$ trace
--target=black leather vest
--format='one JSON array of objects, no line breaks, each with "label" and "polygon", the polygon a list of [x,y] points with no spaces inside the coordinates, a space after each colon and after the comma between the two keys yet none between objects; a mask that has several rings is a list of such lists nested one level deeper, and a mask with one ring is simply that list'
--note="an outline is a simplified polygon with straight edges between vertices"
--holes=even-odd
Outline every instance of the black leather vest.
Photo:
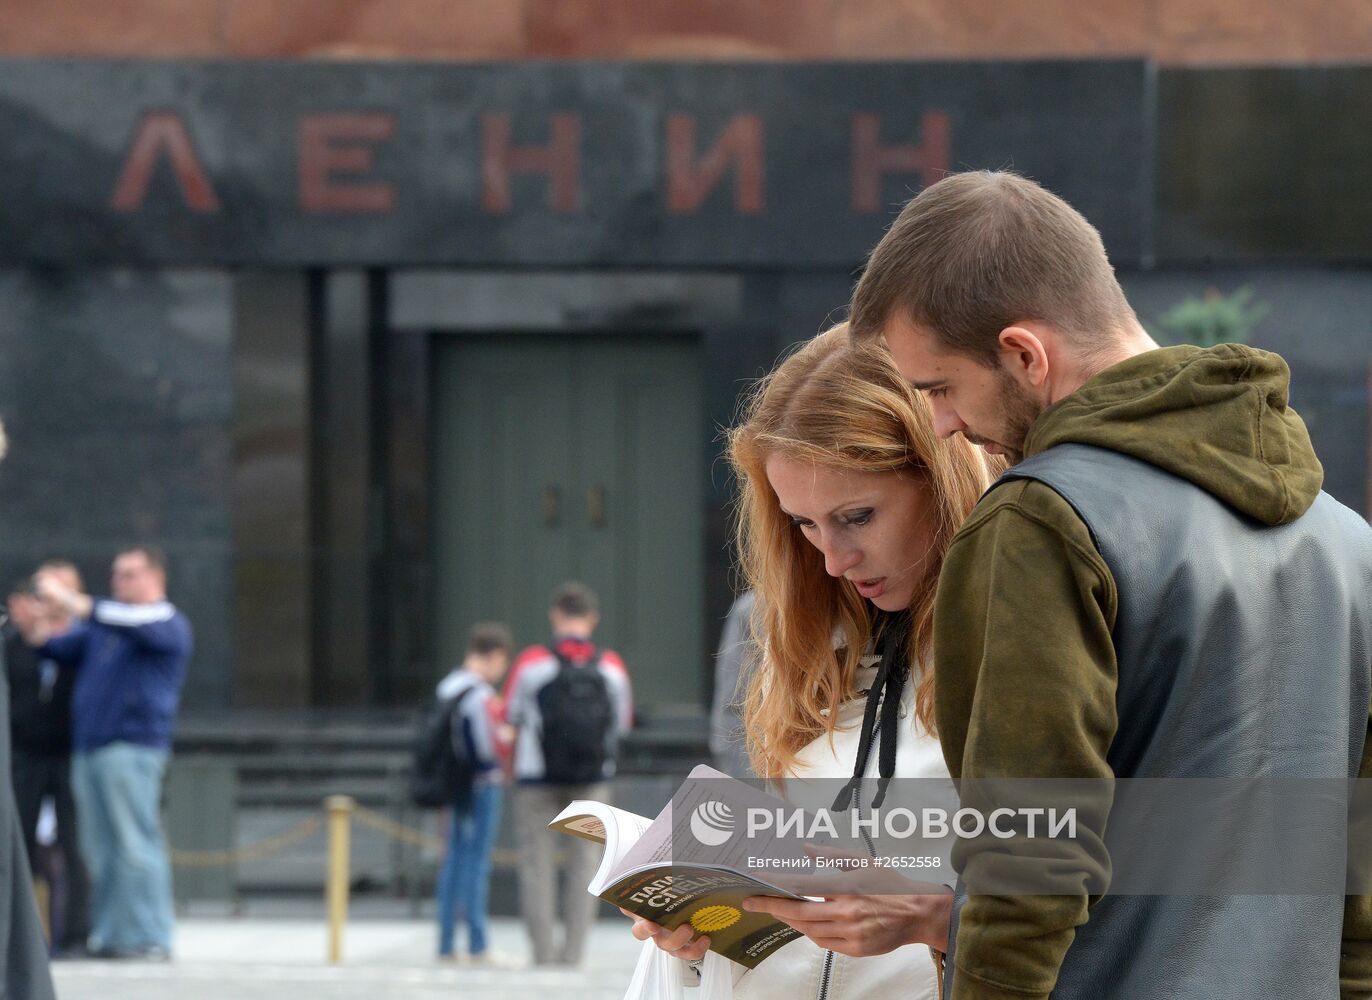
[{"label": "black leather vest", "polygon": [[[1116,582],[1119,606],[1113,637],[1118,665],[1118,730],[1107,757],[1117,778],[1285,776],[1339,778],[1356,776],[1366,738],[1372,653],[1372,529],[1361,517],[1322,492],[1304,516],[1289,524],[1270,528],[1239,513],[1196,485],[1140,460],[1102,448],[1070,443],[1052,448],[1010,469],[998,482],[1035,479],[1061,495],[1082,518]],[[1065,957],[1052,997],[1056,1000],[1267,1000],[1332,1000],[1337,997],[1343,896],[1105,896],[1094,905]]]}]

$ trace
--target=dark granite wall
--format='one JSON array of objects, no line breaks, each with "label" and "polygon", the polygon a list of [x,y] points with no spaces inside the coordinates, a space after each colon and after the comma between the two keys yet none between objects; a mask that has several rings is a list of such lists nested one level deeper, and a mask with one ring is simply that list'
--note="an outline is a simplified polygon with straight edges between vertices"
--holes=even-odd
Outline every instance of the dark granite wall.
[{"label": "dark granite wall", "polygon": [[0,570],[7,585],[44,558],[65,557],[77,562],[94,593],[107,593],[109,564],[118,545],[141,540],[163,545],[170,561],[170,595],[195,625],[196,651],[184,698],[188,708],[226,704],[230,693],[232,552],[229,485],[232,422],[230,278],[219,271],[0,270],[0,408],[11,448],[0,469]]},{"label": "dark granite wall", "polygon": [[[172,596],[197,626],[197,651],[185,699],[190,710],[244,705],[355,704],[409,697],[424,676],[424,620],[391,622],[412,631],[411,645],[390,664],[363,655],[356,666],[345,666],[333,645],[311,637],[308,606],[330,609],[363,584],[364,569],[328,556],[329,532],[312,531],[309,505],[292,514],[286,535],[280,475],[257,501],[233,494],[236,431],[240,464],[254,452],[243,443],[266,411],[235,412],[235,389],[287,395],[304,422],[362,405],[341,381],[312,405],[303,393],[311,378],[299,345],[281,354],[272,367],[252,363],[251,344],[299,339],[299,316],[272,334],[271,322],[250,339],[243,333],[245,317],[263,312],[266,276],[206,271],[0,270],[0,412],[10,437],[10,455],[0,467],[0,569],[10,581],[45,557],[73,558],[97,590],[104,589],[110,555],[124,541],[147,539],[164,544],[172,561]],[[390,285],[392,344],[442,328],[634,326],[687,322],[702,332],[708,371],[705,402],[710,434],[707,475],[706,643],[713,646],[731,587],[727,507],[732,487],[714,430],[733,421],[739,393],[786,349],[841,312],[852,275],[829,272],[524,274],[401,273]],[[1201,266],[1121,273],[1143,323],[1155,329],[1162,312],[1186,296],[1248,287],[1272,310],[1254,332],[1253,343],[1282,353],[1294,369],[1293,402],[1306,418],[1326,468],[1326,488],[1364,514],[1368,509],[1368,328],[1372,320],[1372,274],[1362,269],[1305,266],[1249,268]],[[329,488],[328,510],[362,512],[376,500],[360,480],[349,487],[327,461],[314,488]],[[426,543],[414,509],[399,505],[406,552],[422,591]],[[301,427],[281,456],[290,461],[292,505],[303,503],[310,460]],[[300,583],[266,594],[251,570],[265,559],[298,563]],[[313,535],[331,561],[310,592],[302,588],[311,561],[300,532]],[[410,381],[427,379],[422,365],[396,368],[392,398],[406,398]],[[391,474],[422,485],[426,478],[421,447]],[[257,509],[279,528],[240,538],[248,508]],[[399,607],[421,607],[427,595],[407,592]],[[243,602],[234,581],[264,599]],[[283,608],[301,602],[301,614],[283,619]]]},{"label": "dark granite wall", "polygon": [[1254,301],[1270,310],[1252,331],[1251,345],[1280,353],[1292,369],[1291,403],[1304,418],[1325,470],[1325,489],[1342,502],[1365,515],[1372,513],[1372,470],[1369,466],[1369,389],[1372,385],[1372,273],[1366,269],[1294,265],[1280,266],[1196,266],[1123,273],[1124,288],[1141,321],[1162,341],[1167,335],[1157,321],[1172,306],[1189,297],[1203,296],[1210,288],[1228,296],[1242,287],[1251,289]]},{"label": "dark granite wall", "polygon": [[[427,359],[434,330],[689,330],[700,335],[707,373],[706,628],[712,646],[729,597],[728,480],[716,431],[732,422],[739,393],[789,346],[841,314],[862,256],[919,178],[904,168],[887,173],[876,213],[852,208],[851,113],[875,108],[891,118],[883,143],[915,142],[915,106],[949,110],[952,166],[1013,166],[1056,185],[1104,229],[1130,298],[1147,326],[1185,296],[1249,286],[1271,310],[1252,342],[1282,352],[1294,370],[1292,401],[1308,420],[1332,494],[1364,514],[1369,511],[1369,384],[1372,380],[1372,189],[1358,169],[1368,158],[1369,67],[1159,70],[1149,64],[975,66],[483,67],[155,63],[0,62],[0,201],[9,209],[0,239],[0,403],[12,450],[0,469],[0,569],[12,579],[46,556],[72,557],[100,590],[116,546],[135,539],[161,542],[172,558],[171,594],[196,624],[198,647],[186,697],[188,708],[404,703],[427,683]],[[586,206],[564,217],[548,208],[545,177],[517,177],[510,215],[479,208],[475,130],[478,112],[513,112],[516,144],[541,144],[556,92],[584,115]],[[663,209],[662,109],[670,104],[699,114],[699,155],[735,112],[758,110],[768,123],[766,212],[737,209],[733,172],[691,213]],[[298,127],[303,117],[327,110],[393,114],[397,130],[360,177],[339,166],[342,187],[382,179],[398,193],[394,212],[321,212],[301,206]],[[158,109],[181,112],[218,202],[189,208],[167,150],[156,146],[142,202],[119,209],[115,195],[137,122]]]}]

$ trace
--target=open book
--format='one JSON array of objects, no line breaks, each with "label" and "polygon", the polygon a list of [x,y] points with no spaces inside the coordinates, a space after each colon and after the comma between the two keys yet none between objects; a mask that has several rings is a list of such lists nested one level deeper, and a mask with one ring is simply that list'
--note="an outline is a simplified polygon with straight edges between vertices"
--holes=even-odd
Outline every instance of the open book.
[{"label": "open book", "polygon": [[[605,854],[587,890],[602,899],[672,930],[688,922],[699,932],[710,936],[712,950],[751,969],[800,934],[768,913],[744,911],[740,904],[745,897],[763,895],[808,899],[747,872],[746,860],[735,850],[714,842],[732,823],[740,799],[778,801],[703,765],[691,772],[691,780],[710,779],[704,786],[711,789],[730,783],[732,804],[712,799],[696,802],[682,824],[674,824],[671,801],[654,820],[596,801],[574,800],[549,824],[550,828],[605,845]],[[765,852],[767,844],[754,836],[747,847],[750,853]],[[683,811],[688,806],[678,798]]]}]

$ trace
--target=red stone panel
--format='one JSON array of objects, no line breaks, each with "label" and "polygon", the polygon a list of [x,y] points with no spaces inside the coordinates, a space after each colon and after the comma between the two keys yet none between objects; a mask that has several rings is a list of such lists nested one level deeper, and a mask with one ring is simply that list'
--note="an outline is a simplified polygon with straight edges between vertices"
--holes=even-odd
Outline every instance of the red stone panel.
[{"label": "red stone panel", "polygon": [[1160,61],[1177,64],[1346,61],[1365,60],[1372,55],[1372,5],[1365,0],[1319,0],[1315,3],[1280,0],[1155,0],[1157,36],[1154,51]]},{"label": "red stone panel", "polygon": [[210,56],[218,53],[218,3],[206,0],[3,0],[0,4],[0,52],[11,55],[56,56]]},{"label": "red stone panel", "polygon": [[1042,0],[1008,3],[1003,0],[890,0],[877,4],[853,0],[836,0],[834,55],[857,59],[942,58],[1029,58],[1075,56],[1125,56],[1145,54],[1150,46],[1148,8],[1150,0],[1095,0],[1089,4],[1074,0]]},{"label": "red stone panel", "polygon": [[690,0],[524,0],[528,52],[541,56],[579,58],[818,58],[831,54],[833,33],[833,0]]},{"label": "red stone panel", "polygon": [[1372,58],[1372,1],[1357,0],[1016,0],[452,0],[0,0],[0,54],[39,56],[84,55],[169,57],[470,59],[551,58],[626,59],[988,59],[1152,56],[1164,64],[1360,61]]},{"label": "red stone panel", "polygon": [[522,9],[519,0],[217,0],[223,7],[225,53],[230,56],[255,57],[483,58],[509,58],[523,53]]}]

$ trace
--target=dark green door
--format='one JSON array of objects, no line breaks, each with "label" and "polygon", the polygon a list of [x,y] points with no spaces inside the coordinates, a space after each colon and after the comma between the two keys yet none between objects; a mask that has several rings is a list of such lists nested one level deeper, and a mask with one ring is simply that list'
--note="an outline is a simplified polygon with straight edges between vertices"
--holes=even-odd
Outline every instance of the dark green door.
[{"label": "dark green door", "polygon": [[621,651],[628,665],[639,703],[698,702],[703,695],[703,437],[700,359],[697,342],[688,337],[492,336],[438,338],[435,358],[434,443],[438,650],[444,665],[460,659],[465,631],[474,620],[508,621],[520,645],[547,639],[547,600],[557,583],[582,579],[599,593],[603,612],[599,639]]}]

